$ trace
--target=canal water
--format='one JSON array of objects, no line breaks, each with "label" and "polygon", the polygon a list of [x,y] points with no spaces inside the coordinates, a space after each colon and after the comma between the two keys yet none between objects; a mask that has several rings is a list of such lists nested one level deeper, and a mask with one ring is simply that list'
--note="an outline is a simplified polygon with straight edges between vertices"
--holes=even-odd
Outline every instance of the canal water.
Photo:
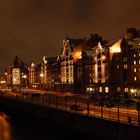
[{"label": "canal water", "polygon": [[82,133],[76,130],[71,129],[60,126],[53,123],[47,122],[39,119],[29,118],[22,116],[10,116],[4,113],[0,113],[0,140],[59,140],[63,139],[66,140],[71,139],[69,140],[75,139],[80,140],[78,139],[93,140],[100,140],[96,138],[87,134]]}]

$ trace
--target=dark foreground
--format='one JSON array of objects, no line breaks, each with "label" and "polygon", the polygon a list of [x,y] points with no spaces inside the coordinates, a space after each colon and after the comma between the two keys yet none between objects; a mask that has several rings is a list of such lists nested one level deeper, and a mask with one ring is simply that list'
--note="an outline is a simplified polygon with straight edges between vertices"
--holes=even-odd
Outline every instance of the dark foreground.
[{"label": "dark foreground", "polygon": [[[1,140],[52,140],[65,139],[63,140],[72,139],[86,139],[91,140],[89,139],[96,140],[100,140],[94,136],[88,135],[90,134],[85,134],[76,130],[69,128],[64,127],[53,123],[54,122],[48,122],[47,120],[43,120],[36,118],[27,117],[18,115],[17,116],[9,115],[9,120],[8,118],[7,123],[9,126],[10,127],[6,128],[6,132],[5,131],[3,128],[3,132],[2,130],[1,135],[3,135],[2,133],[10,133],[5,135],[8,135],[5,137],[1,137]],[[10,129],[10,131],[7,131],[7,129]],[[5,121],[4,119],[3,121]],[[1,122],[0,124],[1,126]]]}]

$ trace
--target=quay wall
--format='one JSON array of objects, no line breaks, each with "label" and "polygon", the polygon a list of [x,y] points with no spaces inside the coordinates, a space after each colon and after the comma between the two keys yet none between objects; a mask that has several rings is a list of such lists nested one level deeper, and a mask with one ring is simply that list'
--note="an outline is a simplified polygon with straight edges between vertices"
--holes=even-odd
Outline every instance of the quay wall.
[{"label": "quay wall", "polygon": [[67,112],[60,110],[49,108],[30,103],[25,102],[17,100],[17,102],[15,99],[4,97],[6,96],[0,96],[0,110],[13,115],[17,115],[23,118],[25,117],[23,116],[29,116],[32,118],[36,117],[39,118],[43,119],[47,121],[52,122],[57,124],[62,125],[65,127],[71,128],[88,134],[92,136],[93,135],[98,137],[102,139],[115,140],[125,140],[123,139],[132,140],[132,139],[136,140],[140,139],[140,126],[115,122],[108,120],[103,119],[89,116],[85,116],[80,114]]}]

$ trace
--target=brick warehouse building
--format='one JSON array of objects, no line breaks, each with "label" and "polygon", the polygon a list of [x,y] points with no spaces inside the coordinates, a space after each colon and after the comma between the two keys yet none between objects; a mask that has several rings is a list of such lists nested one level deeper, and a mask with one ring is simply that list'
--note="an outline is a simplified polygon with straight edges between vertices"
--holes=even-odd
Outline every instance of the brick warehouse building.
[{"label": "brick warehouse building", "polygon": [[[108,82],[106,82],[108,79],[107,75],[108,67],[107,61],[108,63],[108,48],[105,46],[106,42],[99,35],[95,34],[96,35],[91,35],[89,39],[75,39],[65,38],[67,39],[63,41],[63,49],[60,58],[61,83],[63,88],[63,91],[68,91],[84,93],[91,93],[98,92],[100,88],[100,92],[101,92],[102,89],[101,89],[100,85],[104,84],[104,85]],[[109,91],[108,87],[105,87],[107,93]]]},{"label": "brick warehouse building", "polygon": [[110,63],[111,75],[111,81],[110,85],[112,86],[113,92],[118,93],[123,93],[127,95],[139,96],[140,89],[139,84],[140,86],[140,46],[139,41],[140,41],[137,34],[137,30],[132,29],[128,29],[127,32],[126,36],[124,36],[121,40],[120,38],[120,42],[117,42],[119,47],[120,47],[120,52],[116,53],[114,53],[111,57]]},{"label": "brick warehouse building", "polygon": [[104,41],[101,43],[101,39],[98,35],[98,39],[92,36],[88,40],[82,39],[75,40],[73,39],[67,39],[63,41],[63,50],[60,56],[61,60],[60,66],[61,72],[61,80],[63,88],[63,91],[69,91],[85,93],[112,93],[110,94],[122,93],[128,95],[139,96],[140,74],[140,54],[139,39],[135,29],[129,28],[126,35],[113,43],[108,43]]},{"label": "brick warehouse building", "polygon": [[43,57],[40,65],[31,64],[29,68],[29,81],[30,87],[34,87],[41,88],[48,90],[62,91],[71,92],[76,92],[82,94],[106,93],[111,94],[124,93],[122,94],[127,95],[139,96],[140,92],[140,87],[139,89],[140,81],[140,46],[139,31],[133,28],[128,28],[125,36],[119,38],[115,41],[106,41],[102,39],[102,37],[97,34],[92,35],[92,33],[88,39],[85,38],[81,39],[72,39],[68,37],[64,40],[63,39],[63,44],[61,54],[57,57]]}]

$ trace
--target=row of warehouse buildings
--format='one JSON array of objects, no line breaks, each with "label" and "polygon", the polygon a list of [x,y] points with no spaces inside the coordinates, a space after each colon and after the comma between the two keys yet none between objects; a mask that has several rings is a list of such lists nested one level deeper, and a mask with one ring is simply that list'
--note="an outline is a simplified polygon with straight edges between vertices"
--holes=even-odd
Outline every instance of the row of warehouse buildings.
[{"label": "row of warehouse buildings", "polygon": [[133,28],[128,28],[125,35],[115,40],[107,41],[97,34],[91,34],[88,39],[84,38],[80,39],[72,39],[68,37],[63,41],[61,54],[55,57],[49,57],[43,56],[40,64],[31,63],[27,65],[19,61],[17,55],[11,68],[6,70],[3,75],[4,78],[0,81],[11,87],[27,87],[41,89],[57,91],[78,92],[76,93],[83,94],[105,93],[112,94],[121,93],[130,95],[139,96],[140,88],[140,46],[139,31]]}]

